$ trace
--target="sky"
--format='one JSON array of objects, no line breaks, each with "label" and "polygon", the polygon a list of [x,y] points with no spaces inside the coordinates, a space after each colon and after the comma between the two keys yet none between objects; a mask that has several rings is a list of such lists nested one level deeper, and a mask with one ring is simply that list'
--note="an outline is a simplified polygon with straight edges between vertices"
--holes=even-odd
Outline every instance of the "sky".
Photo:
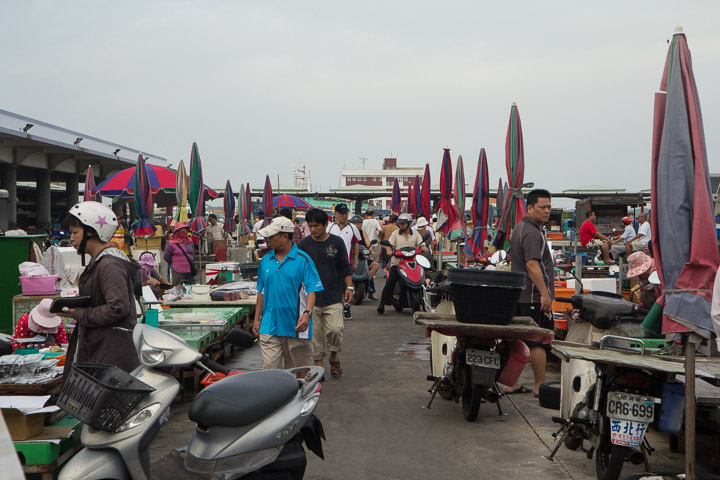
[{"label": "sky", "polygon": [[367,158],[366,168],[381,168],[383,157],[397,157],[399,166],[422,166],[429,162],[434,185],[438,182],[443,148],[450,147],[453,163],[462,154],[468,185],[474,180],[480,148],[487,149],[491,189],[506,175],[504,149],[511,104],[517,102],[523,129],[526,164],[525,181],[555,191],[595,184],[636,191],[649,187],[653,97],[659,86],[670,39],[676,26],[683,26],[691,52],[704,122],[710,172],[720,172],[717,134],[720,122],[720,1],[525,1],[293,1],[37,1],[4,2],[1,35],[4,50],[0,70],[4,109],[167,158],[175,166],[184,158],[187,167],[193,140],[198,143],[206,184],[222,188],[228,179],[237,191],[242,182],[260,188],[267,174],[275,182],[290,186],[294,169],[305,164],[311,173],[313,190],[338,187],[342,168],[361,168],[361,158]]}]

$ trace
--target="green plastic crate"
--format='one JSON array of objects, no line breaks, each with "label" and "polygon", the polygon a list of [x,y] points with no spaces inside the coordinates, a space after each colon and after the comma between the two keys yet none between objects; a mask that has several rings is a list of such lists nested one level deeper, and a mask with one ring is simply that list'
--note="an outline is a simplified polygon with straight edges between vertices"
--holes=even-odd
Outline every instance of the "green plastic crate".
[{"label": "green plastic crate", "polygon": [[75,428],[73,434],[69,437],[62,440],[57,444],[50,442],[31,442],[27,443],[19,442],[15,442],[14,445],[17,452],[21,453],[24,458],[23,465],[48,465],[53,463],[62,454],[73,447],[73,445],[80,442],[81,422],[70,415],[66,415],[52,426],[61,427],[66,427],[70,426]]},{"label": "green plastic crate", "polygon": [[[642,339],[645,345],[645,349],[651,349],[655,350],[664,347],[666,343],[666,339],[647,338],[649,339]],[[641,348],[642,343],[638,342],[631,342],[630,345],[633,348]]]}]

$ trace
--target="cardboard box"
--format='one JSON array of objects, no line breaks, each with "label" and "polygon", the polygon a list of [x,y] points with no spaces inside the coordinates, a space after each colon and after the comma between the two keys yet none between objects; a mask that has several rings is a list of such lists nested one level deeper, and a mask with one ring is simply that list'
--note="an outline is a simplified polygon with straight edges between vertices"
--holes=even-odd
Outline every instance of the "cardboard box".
[{"label": "cardboard box", "polygon": [[44,407],[50,395],[44,396],[4,396],[0,397],[0,408],[13,441],[20,441],[25,440],[39,434],[43,431],[45,413],[53,412],[59,410],[58,406]]}]

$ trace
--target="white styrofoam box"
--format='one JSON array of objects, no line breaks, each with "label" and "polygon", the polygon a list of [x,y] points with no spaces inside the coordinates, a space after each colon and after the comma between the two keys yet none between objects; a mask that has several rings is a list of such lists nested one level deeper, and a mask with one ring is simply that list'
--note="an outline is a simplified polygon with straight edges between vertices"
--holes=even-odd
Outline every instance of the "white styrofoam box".
[{"label": "white styrofoam box", "polygon": [[205,271],[205,283],[209,282],[210,280],[215,278],[220,272],[224,270],[228,270],[232,272],[234,281],[238,281],[240,277],[239,262],[221,262],[217,263],[212,263],[204,265]]},{"label": "white styrofoam box", "polygon": [[[582,284],[586,290],[607,292],[612,293],[617,293],[616,278],[582,278]],[[567,279],[567,288],[575,288],[575,279]]]},{"label": "white styrofoam box", "polygon": [[[59,247],[59,251],[60,251],[63,257],[65,265],[81,265],[81,256],[77,252],[76,248],[72,247]],[[88,265],[91,259],[90,255],[86,254],[85,257],[85,265]]]}]

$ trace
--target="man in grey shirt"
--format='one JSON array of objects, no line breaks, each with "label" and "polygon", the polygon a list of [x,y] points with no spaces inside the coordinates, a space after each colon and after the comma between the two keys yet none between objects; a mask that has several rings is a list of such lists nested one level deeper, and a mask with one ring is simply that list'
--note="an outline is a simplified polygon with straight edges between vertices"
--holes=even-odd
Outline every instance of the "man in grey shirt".
[{"label": "man in grey shirt", "polygon": [[[526,273],[528,277],[525,289],[521,293],[517,309],[517,316],[530,316],[541,328],[554,329],[551,306],[554,295],[554,262],[543,231],[541,227],[549,220],[551,209],[551,194],[545,189],[536,189],[527,194],[527,214],[511,233],[509,253],[512,271]],[[534,394],[538,397],[540,385],[545,382],[546,354],[547,346],[536,342],[526,342],[530,350],[530,361],[535,379]],[[522,385],[518,384],[506,390],[507,393],[524,393],[530,391]]]}]

